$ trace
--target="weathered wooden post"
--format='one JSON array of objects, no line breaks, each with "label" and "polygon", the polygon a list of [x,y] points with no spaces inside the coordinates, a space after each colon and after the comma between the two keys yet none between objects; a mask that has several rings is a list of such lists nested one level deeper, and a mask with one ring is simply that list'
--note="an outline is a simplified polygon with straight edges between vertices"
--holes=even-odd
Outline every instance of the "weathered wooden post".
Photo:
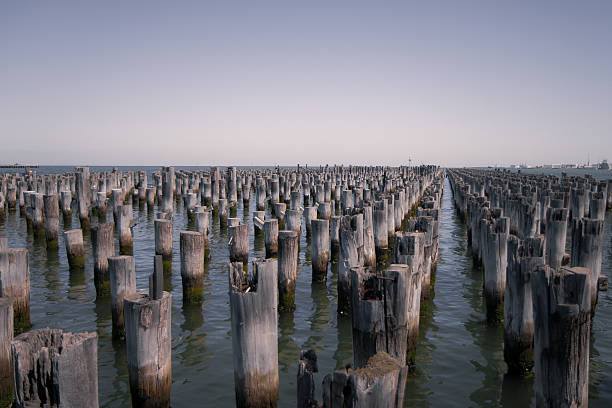
[{"label": "weathered wooden post", "polygon": [[131,226],[132,228],[132,210],[131,206],[127,205],[123,205],[118,207],[118,219],[117,226],[119,238],[120,253],[126,255],[131,255],[133,252],[133,240]]},{"label": "weathered wooden post", "polygon": [[305,226],[307,237],[311,234],[312,227],[311,226],[312,219],[313,220],[317,218],[317,207],[309,206],[308,206],[304,208],[304,216]]},{"label": "weathered wooden post", "polygon": [[332,216],[330,219],[330,244],[331,248],[332,256],[334,256],[334,254],[338,254],[340,245],[340,230],[341,216]]},{"label": "weathered wooden post", "polygon": [[569,214],[567,208],[548,208],[546,215],[546,227],[545,231],[546,241],[546,264],[555,269],[557,269],[562,266],[562,261],[565,254],[566,238],[567,234],[568,218]]},{"label": "weathered wooden post", "polygon": [[72,193],[69,191],[61,191],[60,195],[61,201],[61,207],[63,215],[66,218],[70,217],[72,213],[71,202],[72,204]]},{"label": "weathered wooden post", "polygon": [[247,224],[238,225],[229,227],[229,254],[230,262],[241,262],[245,265],[248,265],[249,243],[249,233]]},{"label": "weathered wooden post", "polygon": [[484,267],[484,292],[487,309],[487,321],[491,324],[497,324],[503,320],[504,306],[504,296],[506,289],[507,249],[510,224],[509,218],[505,217],[490,220],[486,225],[486,242],[481,242],[482,250],[481,256]]},{"label": "weathered wooden post", "polygon": [[163,259],[163,267],[165,273],[171,271],[173,244],[173,225],[171,220],[163,219],[154,219],[155,241],[155,255],[161,255]]},{"label": "weathered wooden post", "polygon": [[591,314],[595,313],[598,296],[598,281],[601,271],[603,249],[604,221],[582,218],[573,220],[571,254],[571,266],[577,266],[589,269],[589,285],[591,292],[590,298],[592,303],[590,308]]},{"label": "weathered wooden post", "polygon": [[151,209],[153,208],[155,204],[155,200],[157,193],[157,187],[155,186],[150,186],[146,188],[146,200],[148,208]]},{"label": "weathered wooden post", "polygon": [[278,271],[279,311],[291,311],[295,310],[295,291],[297,276],[298,246],[298,236],[295,231],[281,230],[278,236]]},{"label": "weathered wooden post", "polygon": [[338,312],[342,314],[350,312],[351,286],[350,269],[362,265],[359,255],[359,251],[357,233],[352,227],[351,222],[352,216],[348,215],[342,217],[340,225],[340,249],[338,265]]},{"label": "weathered wooden post", "polygon": [[302,211],[297,210],[286,209],[284,219],[285,225],[285,229],[295,231],[299,236],[301,232],[301,225]]},{"label": "weathered wooden post", "polygon": [[376,267],[376,258],[375,245],[373,223],[373,208],[369,205],[363,207],[364,226],[363,227],[363,246],[364,266]]},{"label": "weathered wooden post", "polygon": [[329,220],[320,220],[316,219],[311,221],[312,235],[312,240],[311,247],[312,253],[311,258],[312,262],[312,280],[315,281],[322,282],[326,280],[329,257]]},{"label": "weathered wooden post", "polygon": [[180,245],[181,273],[183,289],[183,303],[200,303],[203,299],[203,286],[204,264],[204,249],[203,236],[200,232],[186,231],[180,231]]},{"label": "weathered wooden post", "polygon": [[71,269],[77,268],[81,270],[84,266],[84,248],[82,230],[80,229],[72,229],[64,232],[64,237],[65,245],[67,253],[67,258]]},{"label": "weathered wooden post", "polygon": [[253,217],[254,235],[257,236],[262,236],[264,233],[265,211],[254,211],[253,213]]},{"label": "weathered wooden post", "polygon": [[270,219],[264,221],[264,241],[266,253],[266,258],[276,257],[278,252],[278,243],[279,227],[277,219]]},{"label": "weathered wooden post", "polygon": [[9,407],[14,397],[14,393],[13,366],[11,350],[11,341],[13,340],[14,328],[13,303],[12,299],[7,297],[0,297],[0,406],[5,407]]},{"label": "weathered wooden post", "polygon": [[300,355],[300,360],[298,364],[297,385],[297,408],[318,408],[319,405],[315,398],[315,389],[314,374],[318,372],[317,359],[316,352],[313,350],[301,350]]},{"label": "weathered wooden post", "polygon": [[108,263],[110,279],[111,310],[112,314],[112,332],[113,338],[125,338],[124,310],[124,298],[129,295],[136,293],[136,278],[134,258],[131,256],[113,256],[108,258]]},{"label": "weathered wooden post", "polygon": [[561,268],[557,271],[547,266],[541,266],[534,272],[532,283],[532,296],[534,312],[535,334],[534,342],[535,358],[535,378],[536,406],[541,407],[587,407],[588,401],[589,355],[591,310],[591,293],[589,281],[590,270],[581,267]]},{"label": "weathered wooden post", "polygon": [[94,260],[94,280],[97,296],[104,296],[110,293],[110,283],[108,258],[115,255],[113,231],[113,223],[103,223],[92,227],[92,240]]},{"label": "weathered wooden post", "polygon": [[47,247],[55,249],[58,247],[59,221],[59,208],[57,199],[57,195],[46,195],[43,197],[44,203],[44,221],[46,237]]},{"label": "weathered wooden post", "polygon": [[210,237],[209,239],[211,212],[207,209],[202,211],[202,210],[195,213],[195,231],[203,234],[204,244],[205,260],[210,259]]},{"label": "weathered wooden post", "polygon": [[379,274],[366,267],[351,268],[351,284],[352,292],[351,301],[354,365],[359,368],[365,366],[370,357],[383,350],[398,361],[403,367],[406,363],[408,324],[408,315],[407,280],[410,276],[410,268],[406,265],[395,265]]},{"label": "weathered wooden post", "polygon": [[532,277],[535,270],[545,262],[544,253],[544,237],[540,235],[523,241],[514,236],[510,236],[508,242],[508,252],[507,279],[504,301],[504,358],[511,373],[522,375],[530,371],[534,363],[533,345],[534,329],[532,294]]},{"label": "weathered wooden post", "polygon": [[228,217],[228,200],[224,198],[219,198],[218,202],[218,206],[219,218],[220,226],[223,228],[227,227]]},{"label": "weathered wooden post", "polygon": [[320,219],[325,219],[329,220],[331,217],[331,203],[329,202],[322,202],[318,204],[317,211],[317,218]]},{"label": "weathered wooden post", "polygon": [[[157,408],[166,408],[170,406],[170,397],[172,381],[171,354],[171,294],[167,292],[162,292],[159,284],[161,279],[151,279],[155,285],[149,288],[149,295],[143,292],[127,294],[124,299],[124,311],[127,361],[132,405],[136,407]],[[156,270],[156,274],[162,273]]]},{"label": "weathered wooden post", "polygon": [[388,240],[387,221],[386,202],[380,201],[381,202],[376,202],[373,211],[373,226],[375,250],[376,260],[384,264],[387,259]]},{"label": "weathered wooden post", "polygon": [[162,212],[166,213],[170,213],[174,212],[174,203],[173,199],[174,195],[175,172],[173,167],[162,167]]},{"label": "weathered wooden post", "polygon": [[257,177],[256,182],[256,210],[261,211],[265,210],[266,192],[266,185],[265,180],[261,177]]},{"label": "weathered wooden post", "polygon": [[47,235],[45,234],[44,221],[44,205],[43,194],[35,193],[31,195],[32,213],[32,224],[34,231],[35,236],[38,238],[43,238]]},{"label": "weathered wooden post", "polygon": [[360,408],[380,407],[399,408],[404,407],[404,397],[407,375],[407,368],[400,365],[395,359],[384,352],[380,352],[370,358],[365,367],[354,370],[349,368],[337,370],[332,374],[328,374],[323,381],[323,408],[330,408],[343,407]]},{"label": "weathered wooden post", "polygon": [[253,272],[249,275],[245,274],[241,263],[231,263],[229,270],[229,290],[231,317],[234,378],[237,407],[276,407],[278,398],[279,385],[278,364],[278,317],[277,259],[253,261]]},{"label": "weathered wooden post", "polygon": [[12,342],[12,346],[15,392],[15,407],[32,407],[36,406],[55,407],[71,407],[98,408],[98,375],[97,358],[98,338],[96,332],[70,333],[61,330],[45,328],[32,331],[17,336]]},{"label": "weathered wooden post", "polygon": [[79,213],[79,218],[81,225],[81,229],[88,230],[90,226],[89,212],[90,198],[90,173],[88,167],[78,167],[75,174],[76,178],[75,186]]}]

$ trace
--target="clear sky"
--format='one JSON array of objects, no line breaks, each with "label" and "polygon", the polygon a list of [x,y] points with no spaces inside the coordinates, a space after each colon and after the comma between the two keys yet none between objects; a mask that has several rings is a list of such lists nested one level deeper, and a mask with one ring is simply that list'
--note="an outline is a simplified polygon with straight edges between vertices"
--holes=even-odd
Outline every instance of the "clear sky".
[{"label": "clear sky", "polygon": [[0,2],[0,162],[34,162],[42,164],[141,165],[275,165],[342,163],[373,164],[435,163],[445,165],[582,162],[612,159],[612,1],[433,1],[429,2],[289,1],[196,1],[5,1]]}]

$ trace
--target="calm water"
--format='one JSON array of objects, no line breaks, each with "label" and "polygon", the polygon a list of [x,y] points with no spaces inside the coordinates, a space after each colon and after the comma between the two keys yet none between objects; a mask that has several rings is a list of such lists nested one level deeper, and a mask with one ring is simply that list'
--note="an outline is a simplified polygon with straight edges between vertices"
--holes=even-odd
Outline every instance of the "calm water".
[{"label": "calm water", "polygon": [[[488,328],[485,323],[485,309],[482,294],[482,272],[473,267],[466,241],[466,229],[452,208],[451,191],[447,181],[444,191],[441,220],[440,255],[436,277],[434,299],[423,307],[416,373],[408,381],[405,406],[432,407],[518,407],[534,405],[533,378],[518,379],[505,376],[503,357],[503,332],[501,328]],[[173,407],[234,407],[234,394],[230,319],[227,289],[227,231],[219,227],[218,219],[213,219],[211,245],[212,258],[206,268],[204,304],[185,308],[182,304],[179,251],[179,231],[190,228],[182,206],[178,206],[175,221],[173,274],[168,284],[173,296],[172,321]],[[10,212],[0,223],[0,234],[8,236],[10,247],[27,247],[30,251],[31,299],[31,317],[34,328],[50,327],[73,331],[97,331],[99,335],[99,381],[100,403],[102,407],[130,407],[130,399],[124,346],[111,340],[110,299],[96,300],[93,279],[91,239],[85,236],[87,262],[84,274],[69,273],[61,235],[59,251],[49,252],[26,232],[25,220]],[[297,309],[294,313],[281,315],[279,321],[280,407],[293,407],[296,403],[296,367],[300,349],[313,348],[317,351],[320,371],[317,380],[317,392],[320,398],[320,385],[324,375],[352,361],[350,318],[338,318],[336,312],[336,264],[330,268],[327,284],[312,284],[310,274],[310,245],[303,232],[300,243],[299,274],[296,292]],[[610,292],[601,292],[592,332],[590,398],[590,407],[609,407],[612,403],[612,331],[612,300]],[[134,229],[134,249],[138,289],[146,289],[154,252],[153,220],[159,209],[150,210],[134,205],[134,218],[140,221]],[[612,263],[612,214],[608,213],[603,272],[609,276]],[[251,258],[264,255],[263,239],[253,239],[251,226]],[[250,225],[255,204],[245,213],[240,202],[237,216]],[[78,227],[78,218],[73,216],[72,227]],[[107,220],[113,220],[110,207]],[[53,171],[70,171],[64,167]]]}]

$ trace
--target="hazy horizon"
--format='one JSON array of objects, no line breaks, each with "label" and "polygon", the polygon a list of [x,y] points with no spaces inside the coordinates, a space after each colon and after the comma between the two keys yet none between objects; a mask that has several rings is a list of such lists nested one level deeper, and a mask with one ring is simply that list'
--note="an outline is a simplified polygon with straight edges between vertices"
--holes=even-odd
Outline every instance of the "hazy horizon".
[{"label": "hazy horizon", "polygon": [[73,163],[116,166],[199,165],[285,166],[330,164],[397,165],[428,163],[444,166],[504,166],[522,163],[531,165],[594,162],[612,157],[612,1],[481,2],[477,1],[412,3],[315,2],[290,4],[283,2],[129,2],[88,2],[66,1],[31,3],[9,0],[0,4],[0,46],[2,50],[0,112],[0,164],[31,163],[46,165]]}]

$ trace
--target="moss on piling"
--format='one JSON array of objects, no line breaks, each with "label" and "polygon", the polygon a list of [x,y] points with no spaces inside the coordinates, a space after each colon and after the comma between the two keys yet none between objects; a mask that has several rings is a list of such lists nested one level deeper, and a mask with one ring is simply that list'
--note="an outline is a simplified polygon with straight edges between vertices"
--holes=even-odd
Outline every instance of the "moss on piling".
[{"label": "moss on piling", "polygon": [[101,281],[95,282],[96,292],[97,297],[105,297],[110,296],[110,280],[103,280]]},{"label": "moss on piling", "polygon": [[284,312],[293,312],[295,309],[295,294],[286,293],[284,294],[279,294],[279,311]]}]

